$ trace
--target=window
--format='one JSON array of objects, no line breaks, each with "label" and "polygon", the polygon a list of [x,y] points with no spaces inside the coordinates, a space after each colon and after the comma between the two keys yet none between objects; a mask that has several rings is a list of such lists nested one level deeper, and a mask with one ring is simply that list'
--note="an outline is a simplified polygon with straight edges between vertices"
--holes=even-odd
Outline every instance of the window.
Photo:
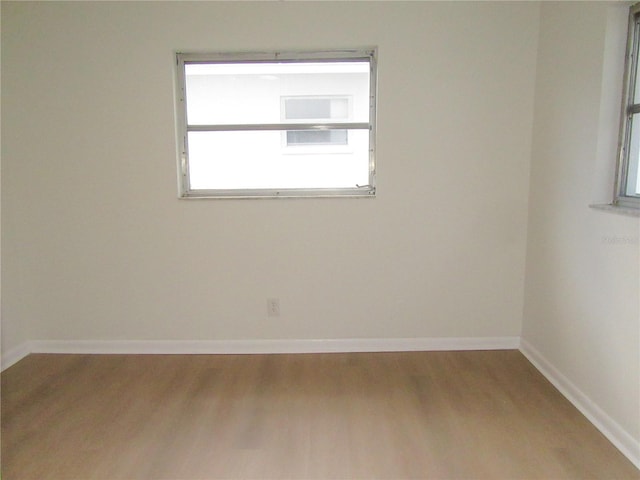
[{"label": "window", "polygon": [[638,76],[639,66],[638,57],[640,53],[640,3],[631,7],[628,36],[622,118],[620,133],[620,147],[614,203],[622,207],[640,208],[640,173],[639,169],[640,157],[640,84]]},{"label": "window", "polygon": [[[283,102],[283,116],[285,121],[321,121],[340,120],[345,121],[349,119],[349,97],[284,97]],[[286,146],[315,145],[348,145],[348,134],[347,130],[291,130],[286,132]]]},{"label": "window", "polygon": [[311,196],[375,196],[375,159],[376,51],[371,49],[321,52],[214,54],[178,53],[177,58],[177,112],[179,159],[179,185],[181,197],[288,197]]}]

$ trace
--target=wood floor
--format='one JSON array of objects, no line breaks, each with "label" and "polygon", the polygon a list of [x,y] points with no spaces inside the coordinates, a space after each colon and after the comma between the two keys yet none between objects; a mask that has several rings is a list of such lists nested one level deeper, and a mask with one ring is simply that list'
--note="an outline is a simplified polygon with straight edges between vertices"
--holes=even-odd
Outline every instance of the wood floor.
[{"label": "wood floor", "polygon": [[51,479],[158,479],[278,478],[297,479],[389,479],[422,478],[445,479],[639,479],[640,472],[531,366],[518,351],[354,354],[141,356],[129,355],[32,355],[2,373],[2,479]]}]

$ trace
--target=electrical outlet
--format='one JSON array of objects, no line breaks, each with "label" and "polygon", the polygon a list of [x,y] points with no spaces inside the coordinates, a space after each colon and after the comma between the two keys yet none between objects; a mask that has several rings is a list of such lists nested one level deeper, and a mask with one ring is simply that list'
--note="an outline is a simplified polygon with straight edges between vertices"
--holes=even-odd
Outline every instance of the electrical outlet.
[{"label": "electrical outlet", "polygon": [[269,317],[276,317],[280,315],[280,302],[278,298],[271,298],[267,299],[267,313]]}]

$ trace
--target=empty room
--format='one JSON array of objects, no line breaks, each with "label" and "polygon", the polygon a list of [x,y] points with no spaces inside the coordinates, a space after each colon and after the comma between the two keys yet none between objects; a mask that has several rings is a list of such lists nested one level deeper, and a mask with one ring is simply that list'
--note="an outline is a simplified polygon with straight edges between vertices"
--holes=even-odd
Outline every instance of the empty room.
[{"label": "empty room", "polygon": [[1,473],[3,480],[263,479],[640,479],[640,127],[640,95],[635,91],[640,47],[640,8],[629,2],[217,1],[1,1]]}]

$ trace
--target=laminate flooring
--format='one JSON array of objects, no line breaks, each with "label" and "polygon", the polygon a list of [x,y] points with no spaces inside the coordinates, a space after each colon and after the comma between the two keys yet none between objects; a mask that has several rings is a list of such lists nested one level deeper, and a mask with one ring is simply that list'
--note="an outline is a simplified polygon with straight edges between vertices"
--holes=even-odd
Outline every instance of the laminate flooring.
[{"label": "laminate flooring", "polygon": [[422,352],[260,355],[30,355],[2,373],[1,408],[1,471],[3,480],[92,479],[318,479],[640,479],[640,472],[517,351],[469,351],[465,352]]}]

